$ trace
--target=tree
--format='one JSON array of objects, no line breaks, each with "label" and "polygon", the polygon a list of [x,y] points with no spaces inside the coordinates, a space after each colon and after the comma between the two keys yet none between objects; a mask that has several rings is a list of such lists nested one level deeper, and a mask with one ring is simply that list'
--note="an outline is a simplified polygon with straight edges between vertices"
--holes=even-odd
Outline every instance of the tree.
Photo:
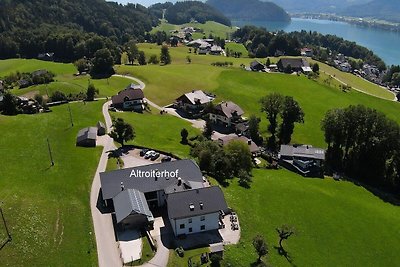
[{"label": "tree", "polygon": [[261,258],[266,255],[267,255],[269,251],[268,252],[268,247],[266,242],[262,236],[260,235],[258,235],[254,237],[252,243],[255,249],[258,256],[258,262],[261,262]]},{"label": "tree", "polygon": [[183,128],[181,131],[181,142],[182,144],[186,144],[188,143],[188,139],[187,139],[189,134],[187,130],[185,129],[187,128]]},{"label": "tree", "polygon": [[151,64],[159,64],[159,60],[157,56],[158,55],[154,55],[154,54],[150,56],[148,63]]},{"label": "tree", "polygon": [[106,48],[96,51],[94,57],[92,61],[93,66],[92,69],[92,74],[95,75],[109,75],[113,74],[114,70],[113,71],[114,60],[109,49]]},{"label": "tree", "polygon": [[254,115],[251,115],[248,122],[248,131],[249,129],[250,138],[258,145],[262,143],[262,138],[260,135],[259,128],[259,124],[261,121],[262,120]]},{"label": "tree", "polygon": [[400,86],[400,72],[395,72],[397,73],[393,73],[391,81],[391,84],[394,86]]},{"label": "tree", "polygon": [[210,259],[211,263],[210,267],[219,267],[220,265],[221,259],[222,261],[222,256],[218,254],[214,254],[216,253],[212,254],[211,253]]},{"label": "tree", "polygon": [[125,48],[127,53],[128,59],[131,64],[139,57],[139,51],[137,46],[135,42],[131,41],[127,43]]},{"label": "tree", "polygon": [[18,105],[17,99],[15,96],[8,92],[6,92],[3,96],[3,114],[6,115],[15,115],[19,113],[17,103]]},{"label": "tree", "polygon": [[289,64],[284,68],[284,72],[289,74],[293,72],[292,69],[291,65]]},{"label": "tree", "polygon": [[252,183],[252,178],[250,174],[244,170],[240,170],[237,176],[239,180],[239,184],[244,187],[247,188],[251,187],[250,186],[251,181]]},{"label": "tree", "polygon": [[65,101],[69,99],[67,97],[63,92],[59,91],[54,91],[50,97],[51,102]]},{"label": "tree", "polygon": [[212,134],[213,132],[211,120],[206,120],[206,123],[203,130],[203,136],[207,138],[207,139],[211,139]]},{"label": "tree", "polygon": [[243,171],[247,173],[250,173],[252,168],[252,158],[250,150],[248,144],[240,140],[233,140],[226,145],[224,150],[226,154],[229,158],[232,166],[232,170],[234,175],[238,175],[241,171]]},{"label": "tree", "polygon": [[283,101],[281,114],[282,122],[279,128],[279,132],[278,135],[280,144],[289,144],[294,130],[294,123],[304,123],[304,113],[299,104],[299,103],[289,96],[286,96]]},{"label": "tree", "polygon": [[187,63],[190,64],[191,64],[192,61],[190,56],[187,56],[186,59]]},{"label": "tree", "polygon": [[319,73],[319,65],[320,64],[316,63],[312,66],[312,71],[315,73]]},{"label": "tree", "polygon": [[257,48],[256,51],[255,56],[258,58],[265,58],[267,55],[267,50],[264,44],[260,43]]},{"label": "tree", "polygon": [[271,65],[271,62],[269,58],[267,58],[266,63],[266,65],[267,67]]},{"label": "tree", "polygon": [[43,96],[40,94],[35,94],[34,99],[40,106],[44,106],[45,104],[45,102]]},{"label": "tree", "polygon": [[89,101],[93,101],[95,97],[96,93],[98,93],[98,91],[93,84],[89,84],[89,85],[86,92],[86,100]]},{"label": "tree", "polygon": [[143,51],[139,51],[138,62],[140,65],[145,65],[147,64],[146,59],[145,52]]},{"label": "tree", "polygon": [[265,113],[267,118],[268,119],[270,124],[269,125],[268,130],[271,134],[271,136],[268,140],[268,145],[267,143],[268,148],[274,151],[276,151],[277,147],[276,140],[276,135],[278,123],[278,116],[281,112],[284,98],[281,94],[277,93],[272,93],[260,99],[261,107],[261,111]]},{"label": "tree", "polygon": [[169,49],[167,45],[163,45],[161,49],[160,62],[165,65],[171,64],[171,57],[169,51]]},{"label": "tree", "polygon": [[123,147],[125,142],[132,140],[135,138],[135,132],[132,126],[124,121],[122,118],[118,118],[113,121],[113,129],[109,135],[115,142],[119,143]]},{"label": "tree", "polygon": [[281,252],[285,252],[285,250],[282,243],[283,241],[288,239],[288,238],[294,234],[295,234],[295,232],[293,228],[286,225],[285,225],[280,226],[282,227],[276,228],[276,232],[277,230],[280,241],[279,239],[279,248]]},{"label": "tree", "polygon": [[83,72],[87,72],[89,69],[89,64],[88,60],[87,60],[83,58],[80,59],[74,62],[74,64],[80,74]]}]

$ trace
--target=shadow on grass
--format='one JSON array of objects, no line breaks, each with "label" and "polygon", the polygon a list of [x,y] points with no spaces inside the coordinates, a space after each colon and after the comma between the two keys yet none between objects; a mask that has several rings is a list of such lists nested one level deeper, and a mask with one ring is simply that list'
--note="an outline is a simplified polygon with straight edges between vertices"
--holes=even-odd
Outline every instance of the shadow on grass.
[{"label": "shadow on grass", "polygon": [[279,255],[285,257],[289,264],[290,262],[291,266],[297,266],[293,263],[293,259],[291,255],[283,248],[278,246],[274,246],[274,249],[276,249]]},{"label": "shadow on grass", "polygon": [[13,240],[11,238],[7,238],[9,239],[6,239],[0,247],[0,251],[10,242]]}]

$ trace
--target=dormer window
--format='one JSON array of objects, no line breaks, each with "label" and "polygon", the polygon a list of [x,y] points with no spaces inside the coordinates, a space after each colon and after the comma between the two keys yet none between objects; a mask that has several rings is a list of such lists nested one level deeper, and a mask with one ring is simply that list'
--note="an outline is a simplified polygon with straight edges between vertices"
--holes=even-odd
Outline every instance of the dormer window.
[{"label": "dormer window", "polygon": [[192,202],[189,206],[190,210],[190,211],[194,211],[194,206]]}]

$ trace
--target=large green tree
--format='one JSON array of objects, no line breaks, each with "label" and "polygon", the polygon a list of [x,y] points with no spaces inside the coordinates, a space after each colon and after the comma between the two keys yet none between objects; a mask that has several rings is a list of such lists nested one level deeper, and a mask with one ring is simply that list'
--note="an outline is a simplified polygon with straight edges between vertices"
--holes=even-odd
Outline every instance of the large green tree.
[{"label": "large green tree", "polygon": [[18,105],[17,99],[15,96],[8,92],[6,92],[3,96],[3,100],[2,104],[3,114],[6,115],[14,115],[18,114]]},{"label": "large green tree", "polygon": [[260,99],[261,107],[261,111],[265,113],[267,118],[269,122],[268,130],[271,134],[271,135],[268,140],[267,144],[268,148],[274,151],[277,149],[277,143],[276,136],[278,124],[278,117],[281,112],[284,98],[281,94],[277,93],[272,93]]},{"label": "large green tree", "polygon": [[114,63],[114,60],[109,49],[105,48],[104,48],[95,52],[94,57],[92,61],[93,66],[92,67],[92,71],[91,73],[96,76],[97,75],[110,75],[114,73],[113,67]]},{"label": "large green tree", "polygon": [[298,102],[292,98],[294,97],[286,96],[283,101],[281,113],[282,122],[279,128],[279,132],[278,135],[280,144],[289,144],[291,140],[291,137],[294,131],[295,123],[304,123],[304,113],[300,106]]},{"label": "large green tree", "polygon": [[122,118],[118,118],[113,121],[113,128],[109,135],[116,142],[124,146],[124,143],[128,141],[133,140],[135,137],[135,132],[131,124],[125,122]]},{"label": "large green tree", "polygon": [[250,173],[252,168],[252,158],[250,150],[248,144],[240,140],[233,140],[226,145],[224,149],[226,154],[229,158],[231,163],[233,174],[237,176],[241,170],[246,171],[244,172]]},{"label": "large green tree", "polygon": [[269,251],[268,248],[267,244],[265,240],[261,235],[258,235],[254,237],[252,242],[253,246],[255,249],[258,256],[258,262],[261,262],[261,258],[266,255],[267,255]]},{"label": "large green tree", "polygon": [[161,48],[160,62],[165,65],[171,64],[171,57],[169,51],[169,49],[167,45],[163,45]]}]

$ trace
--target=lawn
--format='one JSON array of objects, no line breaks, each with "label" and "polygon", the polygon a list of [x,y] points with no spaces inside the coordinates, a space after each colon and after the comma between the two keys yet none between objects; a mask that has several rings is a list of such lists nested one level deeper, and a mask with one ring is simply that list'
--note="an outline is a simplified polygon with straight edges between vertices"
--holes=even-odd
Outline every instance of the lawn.
[{"label": "lawn", "polygon": [[179,30],[184,27],[192,27],[200,29],[204,32],[196,32],[192,35],[194,39],[201,38],[205,35],[207,38],[211,35],[215,37],[219,37],[225,39],[230,37],[228,36],[236,30],[235,27],[231,27],[212,21],[208,21],[204,24],[200,23],[189,23],[178,25],[171,24],[165,21],[161,21],[160,25],[152,29],[151,33],[154,33],[158,31],[163,31],[170,35],[170,31]]},{"label": "lawn", "polygon": [[[75,146],[75,140],[77,133],[81,128],[93,125],[102,117],[100,112],[103,102],[92,102],[85,105],[81,103],[70,104],[74,121],[74,127],[70,127],[68,110],[66,105],[52,108],[53,112],[44,114],[30,115],[21,115],[10,117],[0,116],[0,161],[3,162],[0,172],[0,194],[4,213],[13,239],[0,252],[1,266],[97,266],[96,246],[93,231],[89,202],[89,194],[93,177],[100,157],[101,148],[79,148]],[[48,137],[56,166],[51,167],[46,140]]]},{"label": "lawn", "polygon": [[189,132],[189,138],[199,134],[199,130],[192,128],[191,124],[176,117],[169,115],[160,115],[157,111],[153,111],[153,113],[148,113],[146,112],[142,114],[136,113],[112,113],[112,117],[118,117],[122,118],[133,126],[136,133],[136,137],[133,142],[129,142],[126,144],[133,144],[147,147],[161,150],[166,152],[170,152],[181,157],[188,157],[190,149],[189,145],[183,145],[180,143],[181,139],[180,133],[182,128],[186,128]]},{"label": "lawn", "polygon": [[[209,252],[209,248],[207,247],[203,247],[205,248],[199,248],[187,251],[184,252],[184,257],[180,258],[174,250],[170,250],[169,259],[167,267],[181,267],[188,266],[188,262],[189,258],[192,258],[193,262],[200,262],[200,255],[203,253]],[[203,266],[209,266],[209,264],[207,265],[200,265]],[[196,266],[198,265],[194,265],[192,266]]]},{"label": "lawn", "polygon": [[276,248],[279,240],[275,229],[283,224],[290,225],[296,229],[296,234],[285,241],[284,245],[293,261],[293,266],[395,266],[400,260],[400,256],[396,248],[400,246],[400,241],[398,237],[400,221],[400,208],[384,202],[362,187],[358,187],[351,182],[337,181],[330,179],[307,179],[286,170],[273,171],[257,169],[253,171],[253,182],[250,190],[239,187],[237,181],[233,181],[229,187],[223,189],[228,204],[238,212],[242,231],[240,243],[235,246],[226,246],[225,263],[231,263],[235,266],[248,266],[258,258],[250,241],[257,234],[263,235],[269,244],[270,257],[269,262],[274,266],[290,266],[286,259],[278,254]]},{"label": "lawn", "polygon": [[242,57],[248,57],[248,52],[246,48],[243,44],[231,42],[232,43],[227,43],[225,44],[225,48],[226,50],[229,49],[231,53],[235,52],[242,53]]}]

